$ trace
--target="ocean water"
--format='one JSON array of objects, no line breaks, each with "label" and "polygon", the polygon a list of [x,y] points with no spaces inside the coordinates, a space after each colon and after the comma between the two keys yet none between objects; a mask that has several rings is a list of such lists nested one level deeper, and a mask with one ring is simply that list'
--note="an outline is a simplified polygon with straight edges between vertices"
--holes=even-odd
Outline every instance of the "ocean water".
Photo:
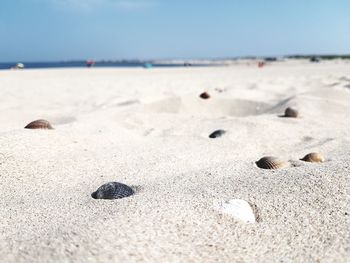
[{"label": "ocean water", "polygon": [[[184,63],[160,64],[154,64],[149,62],[127,61],[119,61],[117,62],[95,62],[94,67],[143,67],[150,68],[150,64],[153,67],[184,67]],[[83,68],[87,67],[85,61],[70,61],[68,62],[23,62],[26,69],[52,68]],[[2,63],[0,61],[0,69],[4,70],[5,69],[10,69],[16,65],[16,62],[12,62]],[[206,66],[208,65],[202,64],[191,65],[194,66]]]}]

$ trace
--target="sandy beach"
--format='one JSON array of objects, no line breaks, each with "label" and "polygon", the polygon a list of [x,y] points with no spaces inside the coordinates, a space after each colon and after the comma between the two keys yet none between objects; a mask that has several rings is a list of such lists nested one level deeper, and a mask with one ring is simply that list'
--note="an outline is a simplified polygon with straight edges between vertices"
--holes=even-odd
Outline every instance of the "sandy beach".
[{"label": "sandy beach", "polygon": [[[131,68],[50,69],[13,71],[7,70],[0,71],[0,258],[2,262],[350,262],[350,62],[338,60],[318,63],[291,60],[269,64],[259,69],[254,61],[223,67],[155,68],[151,69]],[[246,223],[212,208],[216,201],[242,199],[256,206],[259,221],[255,223]],[[95,200],[90,194],[106,182],[120,182],[133,187],[137,192],[130,197],[114,200]],[[262,156],[276,156],[289,162],[289,167],[276,170],[259,169],[255,164]],[[54,130],[37,130],[23,129],[26,124],[37,119],[47,119],[53,126]],[[321,152],[327,160],[323,163],[310,163],[299,160],[310,152]],[[299,110],[300,118],[280,118],[287,106]],[[213,139],[207,137],[218,128],[227,131],[222,137]],[[204,101],[198,95],[205,91],[211,96]]]}]

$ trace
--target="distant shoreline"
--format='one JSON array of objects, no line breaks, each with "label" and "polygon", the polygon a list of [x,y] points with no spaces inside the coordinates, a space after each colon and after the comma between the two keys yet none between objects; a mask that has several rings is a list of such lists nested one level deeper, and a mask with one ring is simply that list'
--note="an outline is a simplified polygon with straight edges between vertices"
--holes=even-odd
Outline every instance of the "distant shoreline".
[{"label": "distant shoreline", "polygon": [[[241,60],[254,60],[277,61],[282,61],[286,59],[305,59],[309,60],[313,58],[316,58],[320,60],[329,60],[340,59],[344,60],[350,59],[350,55],[316,55],[298,55],[276,56],[249,56],[233,58],[196,59],[171,59],[149,60],[98,60],[94,61],[94,67],[144,67],[150,65],[153,67],[176,67],[193,66],[197,67],[216,66],[222,66]],[[67,68],[71,67],[76,68],[86,67],[86,60],[73,60],[69,61],[50,61],[24,62],[20,61],[16,62],[0,62],[0,70],[10,69],[20,62],[24,63],[25,68],[35,69],[46,68]]]},{"label": "distant shoreline", "polygon": [[[96,61],[93,66],[99,68],[115,68],[113,67],[122,68],[134,68],[141,67],[139,68],[160,67],[181,67],[188,66],[183,63],[167,63],[155,62],[157,63],[149,62],[106,62]],[[87,67],[87,66],[85,61],[72,61],[70,62],[23,62],[26,69],[35,69],[56,68],[83,68]],[[7,62],[5,63],[0,63],[0,70],[5,70],[13,68],[18,63],[14,62]],[[198,67],[212,66],[212,63],[198,63],[194,64],[191,64],[191,66]]]}]

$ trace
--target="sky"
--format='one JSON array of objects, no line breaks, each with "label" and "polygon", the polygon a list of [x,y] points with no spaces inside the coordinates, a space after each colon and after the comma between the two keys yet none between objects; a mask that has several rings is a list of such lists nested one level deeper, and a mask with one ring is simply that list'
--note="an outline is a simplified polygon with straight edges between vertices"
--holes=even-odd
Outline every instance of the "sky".
[{"label": "sky", "polygon": [[159,59],[222,58],[242,56],[274,56],[296,54],[350,54],[350,0],[344,0],[140,0],[0,0],[0,62],[24,61],[54,61],[88,59]]}]

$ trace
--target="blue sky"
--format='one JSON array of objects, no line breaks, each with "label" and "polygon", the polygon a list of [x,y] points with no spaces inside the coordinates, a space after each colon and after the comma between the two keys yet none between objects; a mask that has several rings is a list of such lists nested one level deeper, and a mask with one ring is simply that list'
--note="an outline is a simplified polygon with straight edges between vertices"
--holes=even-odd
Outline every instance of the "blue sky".
[{"label": "blue sky", "polygon": [[138,58],[142,59],[165,58],[214,58],[253,55],[261,56],[303,53],[350,53],[350,0],[344,0],[141,0],[0,0],[0,61],[47,61],[90,58],[99,59],[127,59]]}]

